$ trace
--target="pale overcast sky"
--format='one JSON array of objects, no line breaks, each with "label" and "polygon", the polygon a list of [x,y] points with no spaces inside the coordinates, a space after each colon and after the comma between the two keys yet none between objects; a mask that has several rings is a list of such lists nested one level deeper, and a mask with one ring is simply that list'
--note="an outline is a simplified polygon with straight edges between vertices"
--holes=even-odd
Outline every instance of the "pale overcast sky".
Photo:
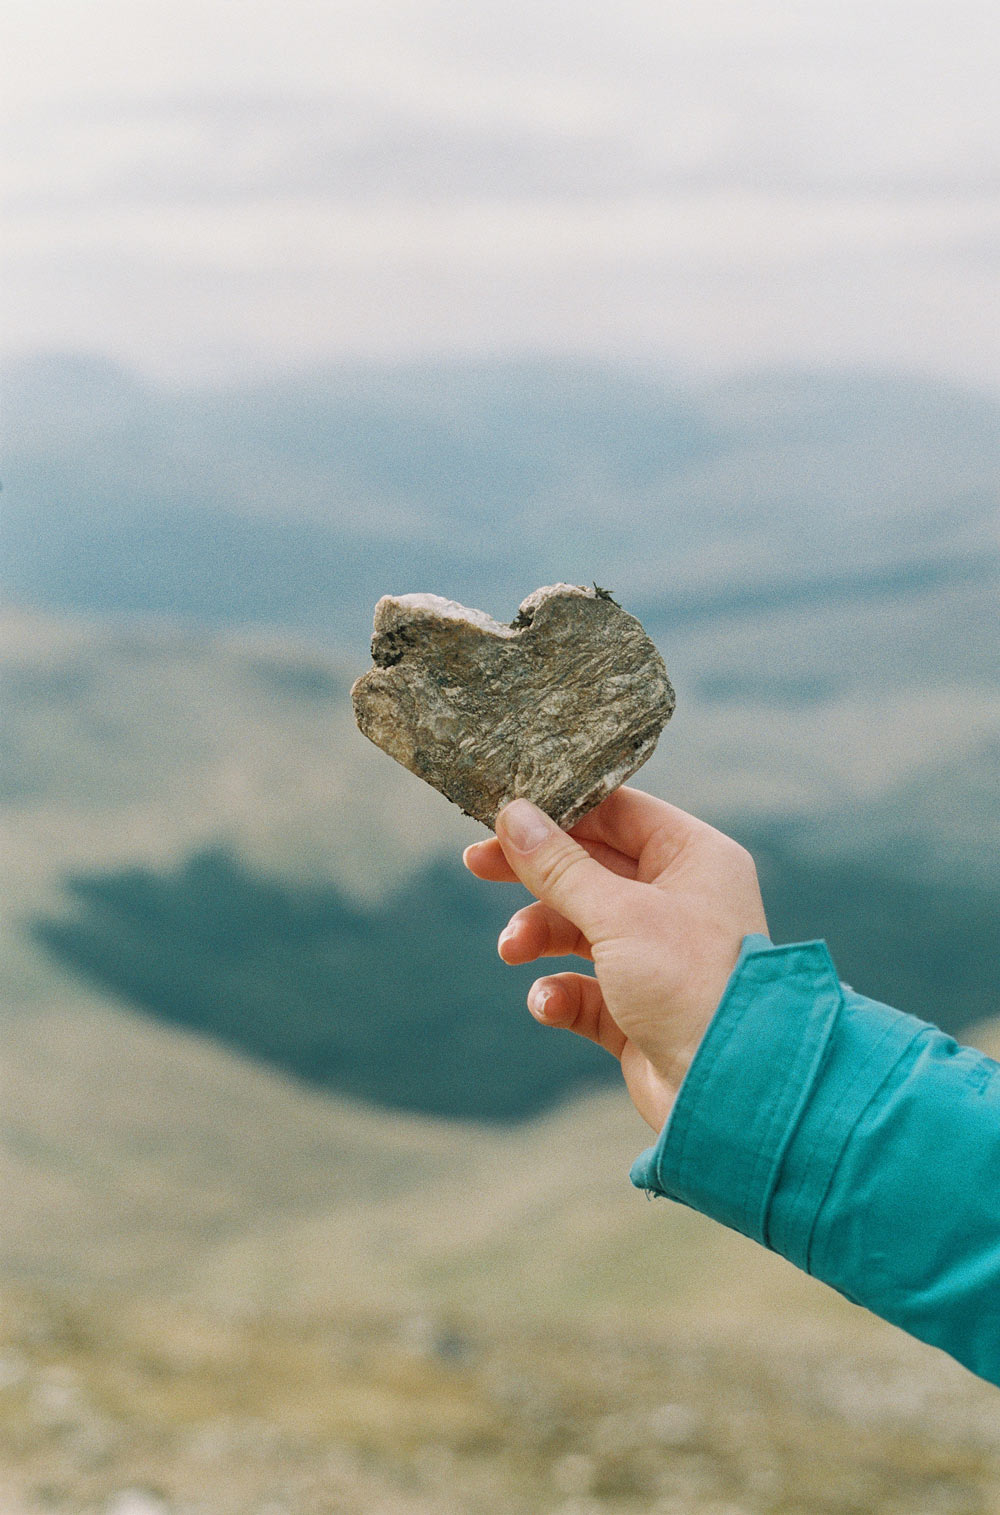
[{"label": "pale overcast sky", "polygon": [[3,110],[6,117],[3,350],[96,350],[171,379],[224,377],[341,358],[539,352],[649,360],[685,373],[753,368],[764,364],[861,365],[931,373],[1000,388],[1000,13],[995,0],[797,0],[574,0],[126,0],[5,0],[0,27]]}]

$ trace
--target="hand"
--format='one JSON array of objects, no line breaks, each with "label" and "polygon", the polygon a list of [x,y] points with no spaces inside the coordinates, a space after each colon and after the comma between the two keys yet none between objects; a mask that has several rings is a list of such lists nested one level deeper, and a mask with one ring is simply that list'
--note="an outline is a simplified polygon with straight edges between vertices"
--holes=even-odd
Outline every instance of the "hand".
[{"label": "hand", "polygon": [[498,941],[502,960],[513,965],[548,956],[576,955],[594,962],[595,976],[565,972],[538,978],[528,993],[528,1007],[538,1021],[588,1037],[620,1060],[625,1083],[637,1110],[657,1132],[661,1129],[736,962],[744,935],[768,931],[753,860],[737,842],[670,804],[634,789],[621,787],[566,834],[528,800],[516,799],[497,816],[497,838],[472,845],[464,853],[465,865],[481,880],[523,882],[538,901],[515,913]]}]

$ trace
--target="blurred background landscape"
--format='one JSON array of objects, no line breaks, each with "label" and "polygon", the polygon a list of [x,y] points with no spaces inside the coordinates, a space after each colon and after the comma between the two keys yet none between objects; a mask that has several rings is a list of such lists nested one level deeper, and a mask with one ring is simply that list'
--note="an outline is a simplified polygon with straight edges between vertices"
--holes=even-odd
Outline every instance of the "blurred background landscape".
[{"label": "blurred background landscape", "polygon": [[13,1515],[356,1515],[510,1511],[532,1515],[848,1515],[1000,1511],[1000,1422],[995,1391],[709,1221],[631,1189],[627,1166],[650,1138],[601,1053],[532,1022],[523,1001],[534,974],[500,964],[494,941],[521,893],[472,881],[458,856],[483,831],[365,741],[354,727],[347,691],[367,663],[372,607],[383,592],[433,591],[509,620],[528,591],[558,581],[605,584],[658,642],[678,693],[677,712],[637,783],[733,832],[755,852],[774,939],[826,938],[845,981],[997,1051],[1000,391],[996,302],[996,21],[973,3],[866,11],[842,0],[810,18],[783,4],[504,10],[399,0],[374,7],[252,4],[237,27],[223,4],[77,7],[50,0],[5,18],[9,141],[0,538],[4,904],[0,1057],[0,1507]]}]

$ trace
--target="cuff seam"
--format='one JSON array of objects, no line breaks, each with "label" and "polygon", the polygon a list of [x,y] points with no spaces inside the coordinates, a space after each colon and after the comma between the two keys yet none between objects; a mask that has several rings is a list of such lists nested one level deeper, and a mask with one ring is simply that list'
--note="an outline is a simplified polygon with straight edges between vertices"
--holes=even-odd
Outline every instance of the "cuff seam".
[{"label": "cuff seam", "polygon": [[[806,970],[814,965],[802,963],[796,971],[797,989],[813,995],[817,1020],[815,1040],[804,1035],[794,1050],[786,1075],[790,1099],[776,1102],[766,1134],[766,1144],[760,1149],[748,1200],[757,1190],[755,1235],[767,1246],[772,1246],[770,1234],[770,1210],[788,1150],[801,1124],[805,1111],[813,1096],[818,1074],[826,1057],[831,1035],[843,1005],[843,991],[825,943],[821,945],[821,956],[813,984],[805,982]],[[766,1166],[767,1172],[758,1185],[757,1176]]]},{"label": "cuff seam", "polygon": [[789,1061],[785,1084],[788,1095],[766,1110],[757,1110],[747,1130],[747,1141],[755,1150],[751,1174],[739,1206],[740,1230],[767,1245],[766,1233],[768,1213],[784,1155],[809,1099],[842,999],[842,990],[825,942],[811,942],[747,949],[729,981],[712,1022],[679,1093],[669,1125],[672,1143],[666,1133],[655,1153],[654,1171],[661,1192],[670,1193],[661,1168],[671,1146],[673,1150],[672,1163],[681,1192],[686,1192],[694,1114],[710,1083],[719,1057],[737,1034],[754,1004],[746,992],[779,981],[795,980],[797,993],[809,994],[814,1005],[833,991],[833,1003],[828,1003],[814,1037],[804,1039]]},{"label": "cuff seam", "polygon": [[[855,1131],[888,1082],[893,1078],[902,1063],[913,1054],[915,1044],[927,1037],[930,1027],[924,1025],[916,1029],[869,1092],[869,1096],[856,1111],[837,1141],[835,1154],[829,1164],[817,1164],[821,1175],[826,1168],[822,1189],[803,1228],[805,1232],[802,1266],[809,1274],[814,1274],[814,1256],[816,1248],[816,1233],[823,1210],[835,1180],[836,1174]],[[837,1125],[859,1086],[863,1086],[866,1068],[859,1068],[856,1075],[842,1093],[832,1111],[826,1132]],[[794,1210],[798,1209],[820,1142],[817,1138],[812,1144],[804,1165],[803,1177],[794,1201]],[[893,1028],[889,1026],[870,1049],[873,1059],[893,1037]]]}]

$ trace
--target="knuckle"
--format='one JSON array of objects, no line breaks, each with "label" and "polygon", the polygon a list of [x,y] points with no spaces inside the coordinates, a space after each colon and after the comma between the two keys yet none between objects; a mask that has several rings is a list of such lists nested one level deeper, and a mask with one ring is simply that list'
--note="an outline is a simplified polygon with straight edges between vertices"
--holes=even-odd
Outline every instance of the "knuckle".
[{"label": "knuckle", "polygon": [[575,878],[579,876],[580,865],[585,859],[585,854],[577,846],[569,847],[561,846],[542,862],[540,882],[545,893],[551,896],[564,895],[573,890]]}]

